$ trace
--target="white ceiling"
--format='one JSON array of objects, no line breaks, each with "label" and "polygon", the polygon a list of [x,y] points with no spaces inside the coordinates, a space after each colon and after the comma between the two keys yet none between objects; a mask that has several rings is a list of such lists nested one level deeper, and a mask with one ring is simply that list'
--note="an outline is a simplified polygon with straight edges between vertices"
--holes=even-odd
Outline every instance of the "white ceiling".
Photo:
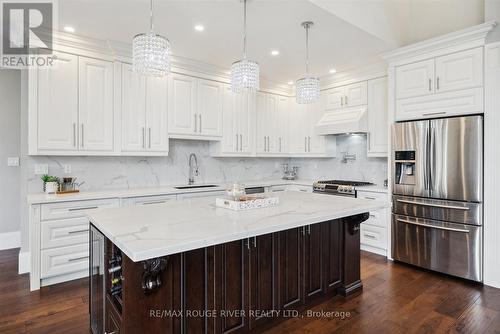
[{"label": "white ceiling", "polygon": [[[400,45],[443,33],[479,23],[482,17],[478,17],[478,4],[484,0],[285,0],[250,0],[248,4],[248,57],[261,63],[261,76],[279,83],[297,80],[304,74],[304,30],[299,23],[311,19],[315,24],[310,33],[310,51],[311,73],[322,77],[334,66],[339,72],[378,61],[379,54]],[[175,55],[194,59],[225,68],[242,56],[242,3],[238,0],[155,0],[155,31],[169,38]],[[77,34],[102,39],[130,43],[134,34],[149,31],[149,0],[60,0],[59,5],[59,21],[61,26],[68,25],[75,27]],[[195,24],[203,24],[206,30],[201,33],[194,30]],[[277,48],[281,53],[278,57],[272,57],[269,52]],[[416,5],[415,1],[425,2],[428,6]],[[457,1],[461,3],[462,10],[454,7]],[[428,14],[434,7],[437,11],[432,15]],[[442,20],[443,14],[449,19]]]}]

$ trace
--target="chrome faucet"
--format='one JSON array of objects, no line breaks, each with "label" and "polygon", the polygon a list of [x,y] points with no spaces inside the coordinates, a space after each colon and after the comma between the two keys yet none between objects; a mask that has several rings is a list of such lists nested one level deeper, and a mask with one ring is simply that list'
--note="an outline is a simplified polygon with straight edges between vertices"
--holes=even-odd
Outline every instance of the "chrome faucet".
[{"label": "chrome faucet", "polygon": [[[194,177],[199,175],[198,163],[196,155],[193,153],[191,153],[189,157],[189,175],[188,184],[192,185],[195,181]],[[193,163],[193,159],[194,161],[194,166]]]}]

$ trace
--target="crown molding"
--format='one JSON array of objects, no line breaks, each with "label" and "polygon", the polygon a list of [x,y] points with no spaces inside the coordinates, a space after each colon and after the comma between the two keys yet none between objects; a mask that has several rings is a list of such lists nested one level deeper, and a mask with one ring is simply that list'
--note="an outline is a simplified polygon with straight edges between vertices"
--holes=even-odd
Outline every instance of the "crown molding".
[{"label": "crown molding", "polygon": [[[60,31],[54,33],[54,50],[65,52],[112,61],[116,61],[128,63],[132,63],[132,44],[109,40],[101,40],[77,35]],[[230,72],[229,68],[225,68],[193,59],[189,58],[172,55],[171,64],[173,72],[218,81],[224,83],[230,83]],[[261,76],[261,90],[287,96],[291,96],[292,90],[290,86],[283,84],[277,83]]]},{"label": "crown molding", "polygon": [[367,65],[350,70],[346,71],[339,72],[326,76],[320,77],[321,85],[321,90],[329,89],[350,84],[357,82],[364,81],[381,77],[387,76],[387,64],[383,61],[379,61]]},{"label": "crown molding", "polygon": [[471,47],[482,46],[486,45],[486,40],[488,33],[498,24],[494,21],[488,21],[488,22],[440,36],[399,48],[385,53],[380,56],[389,63],[395,63],[408,58],[422,56],[441,51],[451,49],[458,46],[466,44]]}]

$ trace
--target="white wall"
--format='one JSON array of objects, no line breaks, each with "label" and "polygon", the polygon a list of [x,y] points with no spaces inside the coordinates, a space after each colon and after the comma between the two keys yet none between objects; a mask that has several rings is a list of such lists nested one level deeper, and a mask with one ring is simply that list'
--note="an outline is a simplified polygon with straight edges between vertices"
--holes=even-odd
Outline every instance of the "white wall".
[{"label": "white wall", "polygon": [[[20,167],[7,167],[7,157],[18,157],[20,154],[20,100],[21,76],[19,70],[14,70],[0,69],[0,174],[1,178],[0,187],[0,249],[5,248],[8,241],[10,247],[17,243],[12,238],[19,238],[19,233],[14,234],[8,232],[18,232],[20,228]],[[2,233],[6,237],[2,239]]]}]

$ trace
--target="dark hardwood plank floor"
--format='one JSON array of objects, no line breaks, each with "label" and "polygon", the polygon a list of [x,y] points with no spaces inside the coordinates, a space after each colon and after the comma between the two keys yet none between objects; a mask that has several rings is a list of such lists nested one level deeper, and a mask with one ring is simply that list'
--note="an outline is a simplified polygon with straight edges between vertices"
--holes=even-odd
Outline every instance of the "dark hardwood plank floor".
[{"label": "dark hardwood plank floor", "polygon": [[[290,319],[276,327],[269,330],[267,334],[284,333],[480,333],[500,333],[500,290],[482,286],[400,264],[388,262],[382,257],[362,251],[362,277],[364,285],[364,291],[350,298],[337,297],[317,305],[311,311],[336,312],[348,312],[349,316],[342,319],[334,313],[322,317],[315,313],[311,318],[305,314],[301,317]],[[88,287],[87,280],[83,279],[44,288],[35,292],[29,292],[29,275],[18,275],[18,250],[0,251],[0,333],[89,333],[88,300]]]}]

